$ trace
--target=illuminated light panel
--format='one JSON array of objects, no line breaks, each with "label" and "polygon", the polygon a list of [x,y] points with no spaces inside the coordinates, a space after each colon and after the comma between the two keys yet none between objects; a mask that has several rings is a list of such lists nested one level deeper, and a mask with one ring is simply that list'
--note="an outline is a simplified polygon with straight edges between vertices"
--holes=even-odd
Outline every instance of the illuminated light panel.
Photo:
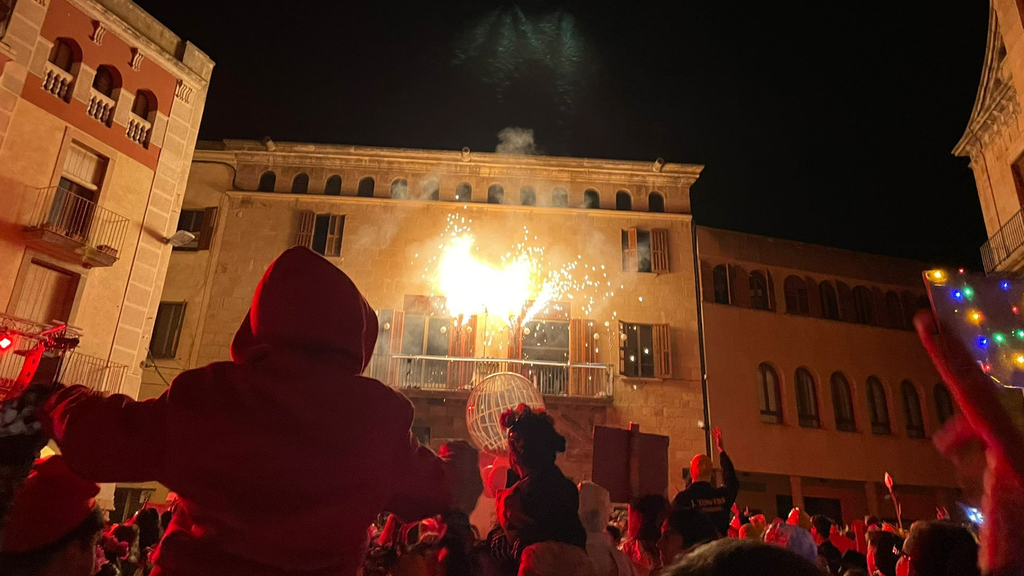
[{"label": "illuminated light panel", "polygon": [[11,339],[5,336],[0,338],[0,351],[7,350],[13,343]]},{"label": "illuminated light panel", "polygon": [[935,269],[927,272],[928,279],[934,282],[943,282],[946,278],[946,273],[939,269]]}]

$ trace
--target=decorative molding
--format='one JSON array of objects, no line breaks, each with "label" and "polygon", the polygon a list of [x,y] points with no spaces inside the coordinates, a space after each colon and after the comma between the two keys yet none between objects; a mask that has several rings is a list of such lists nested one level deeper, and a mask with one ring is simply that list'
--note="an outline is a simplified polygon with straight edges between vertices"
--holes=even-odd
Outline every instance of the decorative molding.
[{"label": "decorative molding", "polygon": [[178,79],[175,91],[175,97],[188,105],[194,90],[186,84],[180,79]]},{"label": "decorative molding", "polygon": [[35,0],[37,4],[38,4],[41,6],[46,7],[48,3],[48,0]]},{"label": "decorative molding", "polygon": [[93,22],[94,30],[91,39],[96,45],[102,45],[103,39],[107,31],[107,29],[101,21],[97,20]]},{"label": "decorative molding", "polygon": [[130,61],[130,65],[133,70],[139,71],[144,57],[142,53],[139,48],[132,48],[132,57]]}]

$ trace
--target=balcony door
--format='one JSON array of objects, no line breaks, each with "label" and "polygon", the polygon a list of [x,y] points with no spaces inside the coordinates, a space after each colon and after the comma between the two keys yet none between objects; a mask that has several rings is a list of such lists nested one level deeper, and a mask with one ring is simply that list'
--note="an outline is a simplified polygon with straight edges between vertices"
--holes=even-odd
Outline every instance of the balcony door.
[{"label": "balcony door", "polygon": [[74,303],[79,281],[78,275],[37,260],[33,259],[23,270],[19,295],[12,308],[12,314],[17,317],[43,324],[68,321]]},{"label": "balcony door", "polygon": [[46,224],[51,228],[67,237],[84,243],[88,238],[99,193],[107,169],[107,159],[73,141],[66,153],[63,169]]}]

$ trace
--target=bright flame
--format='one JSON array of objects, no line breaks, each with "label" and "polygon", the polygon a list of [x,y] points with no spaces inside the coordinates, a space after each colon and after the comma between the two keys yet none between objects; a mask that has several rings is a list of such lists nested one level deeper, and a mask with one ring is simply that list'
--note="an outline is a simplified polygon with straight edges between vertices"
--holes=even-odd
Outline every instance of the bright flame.
[{"label": "bright flame", "polygon": [[[475,241],[472,236],[464,235],[456,238],[444,247],[437,269],[436,285],[439,290],[446,298],[447,307],[452,316],[462,316],[467,319],[474,314],[485,312],[491,317],[500,318],[510,325],[510,320],[519,317],[525,304],[537,292],[533,288],[538,274],[536,264],[525,254],[509,255],[505,262],[495,265],[485,262],[473,254]],[[540,301],[542,293],[536,297]]]}]

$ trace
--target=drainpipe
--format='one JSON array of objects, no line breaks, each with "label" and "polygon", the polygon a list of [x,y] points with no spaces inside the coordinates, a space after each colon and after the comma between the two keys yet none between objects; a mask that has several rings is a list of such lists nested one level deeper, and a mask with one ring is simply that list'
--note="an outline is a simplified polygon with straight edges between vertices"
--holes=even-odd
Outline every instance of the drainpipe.
[{"label": "drainpipe", "polygon": [[698,254],[698,247],[697,226],[691,215],[691,224],[696,302],[698,344],[702,393],[705,446],[706,455],[712,455],[712,445],[707,376],[702,308],[702,300],[700,276],[700,266]]}]

